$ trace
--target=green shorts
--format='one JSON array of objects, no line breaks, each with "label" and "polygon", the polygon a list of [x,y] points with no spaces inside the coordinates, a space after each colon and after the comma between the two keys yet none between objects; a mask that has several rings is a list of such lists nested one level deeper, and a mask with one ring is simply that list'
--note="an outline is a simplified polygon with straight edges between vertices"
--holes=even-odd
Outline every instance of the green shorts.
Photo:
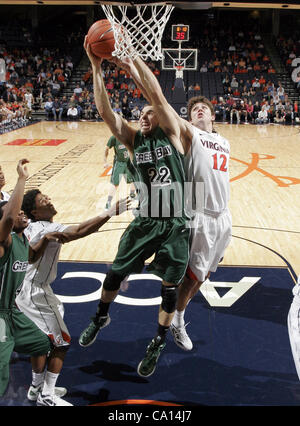
[{"label": "green shorts", "polygon": [[132,273],[141,273],[144,267],[145,261],[153,255],[155,255],[154,260],[146,267],[147,271],[158,276],[168,283],[178,284],[182,281],[186,271],[189,259],[189,242],[190,230],[186,225],[186,220],[183,218],[159,219],[145,218],[138,215],[124,232],[120,240],[117,254],[112,266],[112,271],[120,275],[126,276]]},{"label": "green shorts", "polygon": [[129,170],[128,169],[127,162],[123,162],[115,161],[113,165],[111,179],[111,183],[115,186],[119,186],[121,177],[123,174],[125,178],[127,183],[132,183],[134,180]]},{"label": "green shorts", "polygon": [[47,335],[40,330],[34,323],[21,312],[14,308],[11,310],[0,310],[0,396],[3,395],[7,387],[9,380],[9,364],[11,357],[12,351],[33,356],[46,355],[52,348],[51,342]]}]

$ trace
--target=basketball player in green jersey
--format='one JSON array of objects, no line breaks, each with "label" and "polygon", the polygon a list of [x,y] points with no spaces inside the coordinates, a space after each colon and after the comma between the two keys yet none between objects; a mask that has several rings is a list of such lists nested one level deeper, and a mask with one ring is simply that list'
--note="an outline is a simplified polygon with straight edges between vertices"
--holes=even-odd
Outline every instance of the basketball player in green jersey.
[{"label": "basketball player in green jersey", "polygon": [[165,346],[165,338],[174,314],[177,298],[177,287],[184,277],[187,268],[189,256],[189,230],[186,226],[186,218],[183,206],[183,187],[184,183],[183,152],[179,152],[174,146],[176,138],[161,121],[154,107],[150,105],[145,106],[141,113],[139,122],[140,130],[133,129],[126,120],[112,110],[101,73],[101,60],[93,55],[86,38],[83,45],[92,64],[95,102],[99,113],[117,139],[127,147],[131,161],[131,168],[133,172],[140,203],[139,214],[128,227],[121,238],[117,254],[111,269],[107,274],[103,284],[103,290],[96,314],[89,326],[80,334],[79,343],[83,346],[88,346],[94,342],[100,329],[108,325],[110,321],[108,311],[111,303],[117,295],[122,281],[129,274],[142,272],[145,261],[155,254],[154,259],[147,267],[148,271],[162,278],[161,296],[162,300],[158,315],[158,324],[157,335],[152,339],[147,348],[146,355],[138,365],[138,374],[145,377],[150,376],[154,371],[161,352]]},{"label": "basketball player in green jersey", "polygon": [[184,318],[185,310],[189,302],[195,295],[204,281],[208,278],[211,272],[215,272],[231,240],[232,228],[232,219],[228,204],[230,192],[229,175],[230,143],[213,129],[213,124],[215,117],[213,105],[207,98],[200,96],[191,98],[188,103],[188,121],[181,118],[167,101],[157,79],[147,65],[139,57],[133,61],[129,58],[124,58],[120,65],[132,75],[136,83],[140,84],[142,92],[146,89],[146,96],[151,102],[157,114],[161,118],[164,128],[169,135],[170,139],[180,152],[184,152],[184,167],[186,175],[185,195],[186,207],[191,220],[187,224],[191,230],[190,247],[190,259],[186,275],[179,288],[177,306],[170,328],[176,344],[184,350],[190,350],[194,347],[187,333]]},{"label": "basketball player in green jersey", "polygon": [[107,163],[108,154],[110,149],[114,148],[114,157],[111,177],[110,184],[111,182],[111,187],[109,191],[108,198],[105,206],[105,210],[108,210],[111,206],[111,202],[118,186],[119,186],[121,177],[123,176],[128,184],[131,184],[130,195],[131,199],[135,197],[135,188],[132,183],[134,179],[133,178],[128,168],[128,164],[129,158],[128,152],[125,146],[116,139],[115,136],[111,136],[108,141],[106,147],[104,157],[104,167],[106,168],[110,166]]},{"label": "basketball player in green jersey", "polygon": [[[28,262],[29,250],[29,244],[23,233],[28,224],[28,219],[21,210],[25,183],[28,176],[27,166],[28,160],[20,160],[17,167],[19,177],[13,193],[8,202],[4,201],[0,202],[0,397],[5,393],[9,379],[9,363],[11,355],[13,351],[34,356],[39,356],[47,354],[52,348],[49,338],[30,320],[16,307],[15,302],[16,293],[20,288],[24,278]],[[38,373],[40,368],[44,369],[44,366],[36,365],[35,368]]]}]

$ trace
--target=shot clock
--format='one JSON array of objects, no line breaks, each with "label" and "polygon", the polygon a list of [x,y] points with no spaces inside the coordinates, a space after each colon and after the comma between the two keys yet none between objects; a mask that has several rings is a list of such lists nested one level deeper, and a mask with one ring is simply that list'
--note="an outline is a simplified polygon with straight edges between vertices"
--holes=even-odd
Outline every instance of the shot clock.
[{"label": "shot clock", "polygon": [[172,29],[171,40],[180,42],[183,41],[189,41],[189,25],[177,24],[179,25],[172,25]]}]

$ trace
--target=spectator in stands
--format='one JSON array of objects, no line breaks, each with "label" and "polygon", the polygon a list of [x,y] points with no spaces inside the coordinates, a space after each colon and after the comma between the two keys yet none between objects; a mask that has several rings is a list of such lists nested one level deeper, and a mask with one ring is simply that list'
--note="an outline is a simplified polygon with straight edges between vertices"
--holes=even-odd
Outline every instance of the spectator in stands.
[{"label": "spectator in stands", "polygon": [[226,106],[226,104],[223,97],[221,97],[220,96],[219,101],[215,106],[214,110],[215,110],[216,121],[226,121],[226,113],[228,109]]},{"label": "spectator in stands", "polygon": [[126,119],[130,118],[131,114],[130,115],[129,105],[129,101],[128,96],[129,95],[125,94],[122,99],[121,104],[122,116]]},{"label": "spectator in stands", "polygon": [[255,78],[252,84],[252,88],[256,90],[260,88],[261,86],[258,78]]},{"label": "spectator in stands", "polygon": [[72,106],[68,109],[67,114],[67,118],[73,121],[78,119],[78,111],[76,107],[74,106]]},{"label": "spectator in stands", "polygon": [[277,91],[276,91],[273,97],[273,100],[275,104],[276,106],[280,101],[279,95],[277,93]]},{"label": "spectator in stands", "polygon": [[246,121],[248,122],[252,122],[254,118],[253,115],[254,108],[253,104],[251,100],[249,100],[246,106],[246,114],[245,123]]},{"label": "spectator in stands", "polygon": [[292,123],[294,119],[294,111],[292,103],[288,100],[289,101],[285,102],[284,108],[285,114],[285,122],[288,123]]},{"label": "spectator in stands", "polygon": [[47,100],[44,105],[44,109],[46,114],[46,119],[49,120],[50,118],[51,112],[52,114],[53,105],[53,101],[51,97],[48,97]]},{"label": "spectator in stands", "polygon": [[284,89],[281,83],[282,82],[278,82],[277,94],[278,94],[280,100],[283,101],[284,101],[285,90]]},{"label": "spectator in stands", "polygon": [[236,115],[237,123],[238,125],[240,122],[240,104],[238,102],[234,102],[231,108],[230,113],[230,123],[234,122],[233,121],[233,117],[234,113]]},{"label": "spectator in stands", "polygon": [[113,111],[121,115],[122,115],[122,111],[120,107],[120,104],[117,102],[115,102],[113,107]]},{"label": "spectator in stands", "polygon": [[285,120],[285,109],[283,104],[281,100],[280,100],[276,106],[275,111],[275,115],[274,122],[279,123],[284,122]]},{"label": "spectator in stands", "polygon": [[81,84],[76,84],[76,87],[75,87],[73,92],[75,99],[78,99],[81,95],[83,89],[82,88],[80,85]]},{"label": "spectator in stands", "polygon": [[205,61],[202,65],[200,69],[200,72],[208,72],[207,61]]},{"label": "spectator in stands", "polygon": [[232,76],[232,79],[230,85],[231,88],[234,89],[239,87],[239,85],[238,81],[236,77]]},{"label": "spectator in stands", "polygon": [[269,122],[272,123],[274,122],[274,119],[276,110],[276,106],[274,102],[274,99],[271,98],[270,101],[268,113],[269,117]]},{"label": "spectator in stands", "polygon": [[61,100],[61,103],[62,113],[61,117],[66,116],[67,116],[67,112],[69,107],[69,104],[66,96],[64,95]]},{"label": "spectator in stands", "polygon": [[1,121],[10,121],[14,119],[16,115],[12,110],[10,106],[10,103],[5,103],[4,100],[0,100],[0,113]]},{"label": "spectator in stands", "polygon": [[139,120],[140,116],[140,111],[137,105],[135,105],[132,110],[131,113],[131,119],[134,120]]},{"label": "spectator in stands", "polygon": [[76,102],[76,107],[78,111],[78,118],[81,119],[83,117],[85,109],[86,109],[86,103],[83,97],[81,95],[78,99],[77,104]]},{"label": "spectator in stands", "polygon": [[253,106],[253,121],[255,121],[258,117],[258,115],[261,110],[261,108],[259,104],[259,101],[255,101],[254,105]]},{"label": "spectator in stands", "polygon": [[228,88],[229,86],[230,88],[230,80],[228,74],[226,74],[222,82],[224,89],[224,90]]},{"label": "spectator in stands", "polygon": [[258,124],[266,124],[268,121],[268,113],[265,105],[264,104],[258,114],[258,116],[255,121]]},{"label": "spectator in stands", "polygon": [[268,65],[268,71],[266,71],[270,74],[275,74],[276,72],[276,71],[270,62]]},{"label": "spectator in stands", "polygon": [[25,94],[24,95],[24,99],[26,110],[26,117],[27,119],[31,119],[32,117],[32,112],[34,100],[33,96],[30,90],[28,89],[27,89]]},{"label": "spectator in stands", "polygon": [[241,100],[240,103],[240,120],[241,122],[243,118],[244,120],[244,121],[247,125],[248,121],[247,112],[247,103],[243,100]]},{"label": "spectator in stands", "polygon": [[86,99],[86,105],[84,113],[85,114],[85,118],[89,120],[94,119],[97,111],[95,104],[90,96],[89,95]]},{"label": "spectator in stands", "polygon": [[58,97],[56,97],[53,102],[52,107],[52,112],[54,117],[54,121],[57,121],[57,114],[60,122],[62,119],[63,107],[61,102]]}]

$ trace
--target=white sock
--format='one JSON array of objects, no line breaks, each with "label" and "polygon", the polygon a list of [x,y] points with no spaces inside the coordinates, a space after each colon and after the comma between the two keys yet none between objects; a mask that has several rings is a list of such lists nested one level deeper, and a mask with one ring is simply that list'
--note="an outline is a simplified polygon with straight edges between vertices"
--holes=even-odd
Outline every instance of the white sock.
[{"label": "white sock", "polygon": [[185,310],[181,311],[177,311],[176,309],[172,322],[175,326],[176,327],[180,327],[184,326],[185,322],[184,321],[184,316]]},{"label": "white sock", "polygon": [[35,373],[33,370],[32,373],[32,384],[34,387],[38,387],[39,385],[43,383],[44,379],[45,372],[39,373]]},{"label": "white sock", "polygon": [[42,392],[43,395],[54,395],[55,391],[55,385],[58,378],[59,374],[52,373],[48,371],[45,373],[44,384]]}]

